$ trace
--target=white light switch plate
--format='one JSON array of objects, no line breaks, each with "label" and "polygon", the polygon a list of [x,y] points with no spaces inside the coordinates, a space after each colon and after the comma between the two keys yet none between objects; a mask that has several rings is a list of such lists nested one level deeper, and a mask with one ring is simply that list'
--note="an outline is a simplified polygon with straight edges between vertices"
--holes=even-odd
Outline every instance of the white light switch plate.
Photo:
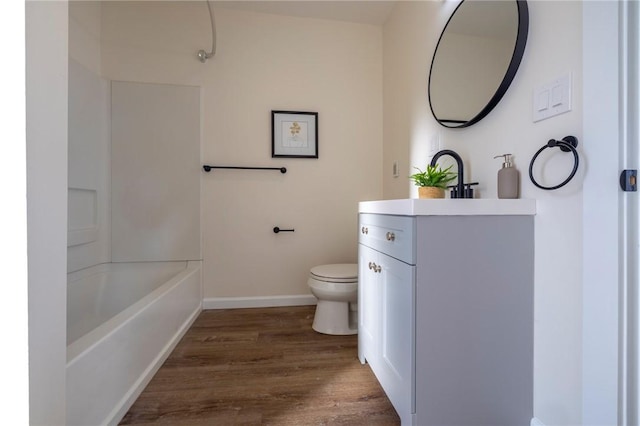
[{"label": "white light switch plate", "polygon": [[535,122],[543,120],[571,110],[571,87],[572,83],[571,74],[568,73],[536,88],[533,93],[533,121]]},{"label": "white light switch plate", "polygon": [[433,157],[438,151],[440,151],[441,144],[440,143],[440,133],[436,131],[431,137],[429,141],[429,145],[428,154],[429,157]]}]

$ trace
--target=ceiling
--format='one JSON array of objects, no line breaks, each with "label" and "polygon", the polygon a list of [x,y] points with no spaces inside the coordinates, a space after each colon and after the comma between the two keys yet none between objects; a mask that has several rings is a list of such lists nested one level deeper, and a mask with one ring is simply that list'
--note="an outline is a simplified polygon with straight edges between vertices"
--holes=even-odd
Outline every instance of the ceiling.
[{"label": "ceiling", "polygon": [[265,0],[261,1],[251,0],[223,0],[214,2],[214,7],[230,9],[238,9],[271,14],[303,17],[307,18],[326,19],[376,25],[383,25],[390,14],[396,0],[295,0],[273,1]]}]

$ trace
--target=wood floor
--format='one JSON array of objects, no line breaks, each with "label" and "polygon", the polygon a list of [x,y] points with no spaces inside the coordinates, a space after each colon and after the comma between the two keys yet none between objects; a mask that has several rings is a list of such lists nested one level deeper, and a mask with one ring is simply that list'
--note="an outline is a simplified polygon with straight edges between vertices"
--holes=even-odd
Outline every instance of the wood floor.
[{"label": "wood floor", "polygon": [[357,357],[357,336],[333,336],[316,333],[311,328],[315,306],[203,311],[190,329],[122,420],[123,425],[167,424],[184,425],[400,425],[400,420],[369,367],[361,365]]}]

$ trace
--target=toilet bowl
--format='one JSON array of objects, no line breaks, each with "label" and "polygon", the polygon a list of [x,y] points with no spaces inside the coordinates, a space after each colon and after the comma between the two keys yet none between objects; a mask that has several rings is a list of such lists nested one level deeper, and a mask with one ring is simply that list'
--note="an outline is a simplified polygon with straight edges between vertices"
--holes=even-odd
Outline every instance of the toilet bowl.
[{"label": "toilet bowl", "polygon": [[308,282],[311,292],[318,300],[312,328],[319,333],[335,335],[346,335],[357,334],[357,310],[358,268],[357,264],[331,264],[322,265],[311,268]]}]

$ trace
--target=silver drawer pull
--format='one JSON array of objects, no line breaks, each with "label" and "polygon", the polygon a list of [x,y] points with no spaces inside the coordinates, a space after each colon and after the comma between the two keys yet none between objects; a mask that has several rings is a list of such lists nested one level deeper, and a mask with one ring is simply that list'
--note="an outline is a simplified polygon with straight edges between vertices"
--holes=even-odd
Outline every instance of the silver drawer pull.
[{"label": "silver drawer pull", "polygon": [[368,234],[368,228],[363,226],[361,229],[361,232],[364,234]]},{"label": "silver drawer pull", "polygon": [[395,234],[392,232],[388,232],[387,231],[386,236],[387,241],[394,241],[395,239]]},{"label": "silver drawer pull", "polygon": [[380,271],[382,270],[381,266],[377,265],[373,262],[369,262],[368,265],[370,270],[372,270],[376,273],[382,272]]}]

